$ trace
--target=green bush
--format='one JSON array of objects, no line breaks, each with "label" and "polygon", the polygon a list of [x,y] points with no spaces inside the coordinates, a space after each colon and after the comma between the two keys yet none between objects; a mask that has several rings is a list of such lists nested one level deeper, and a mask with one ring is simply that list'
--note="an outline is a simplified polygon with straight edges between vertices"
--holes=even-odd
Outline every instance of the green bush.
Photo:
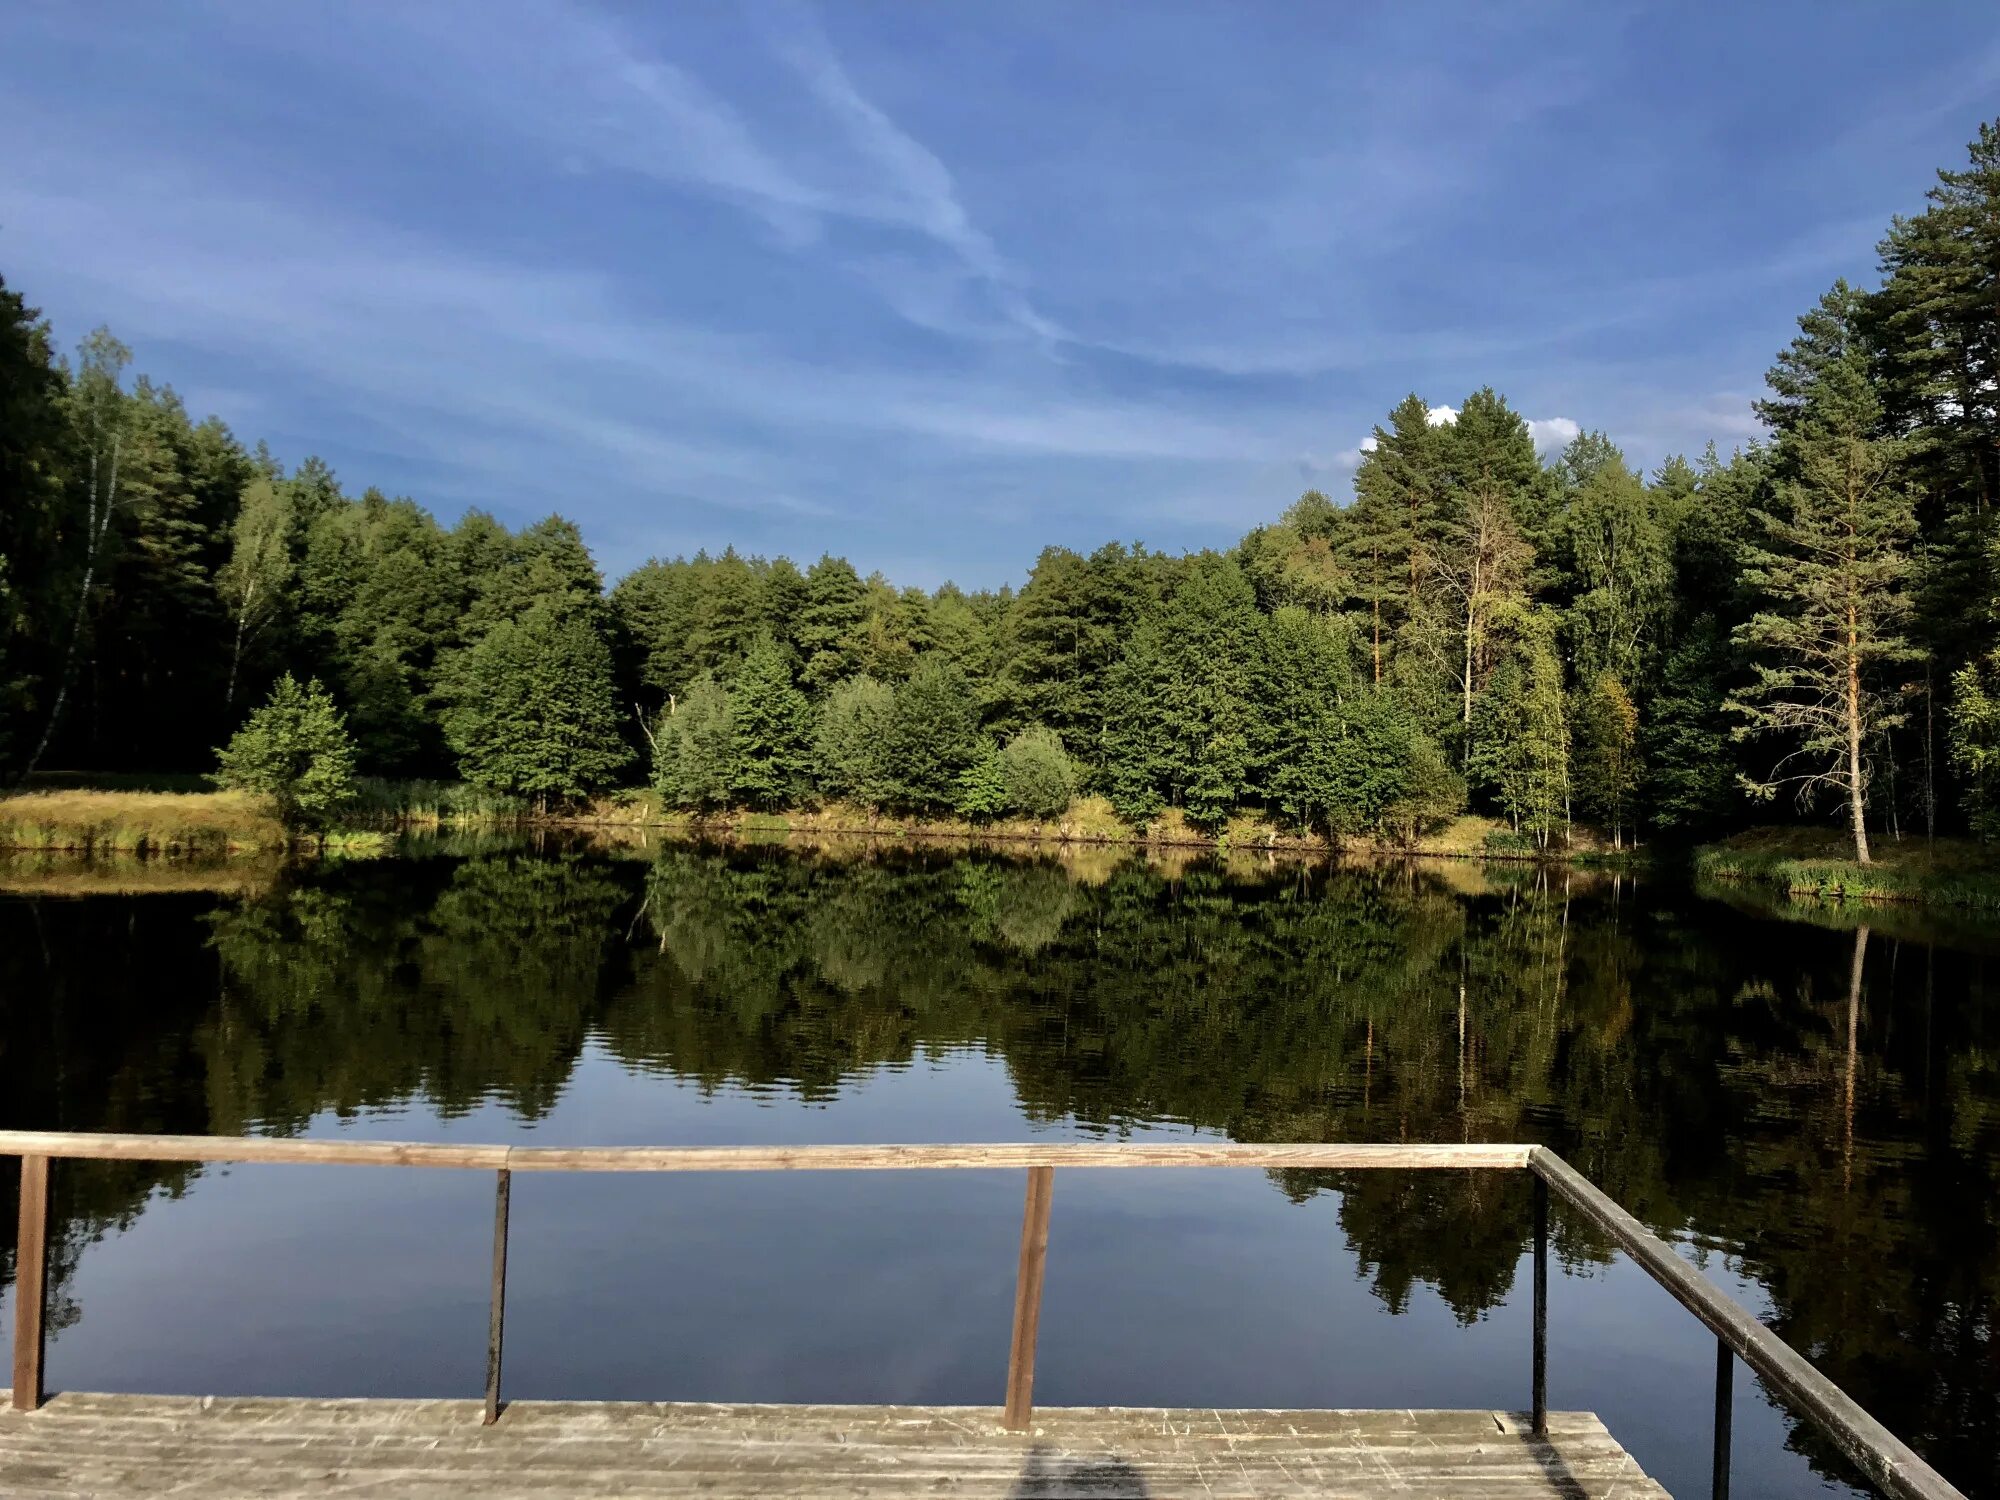
[{"label": "green bush", "polygon": [[1058,817],[1066,812],[1074,795],[1077,781],[1075,768],[1059,736],[1037,724],[1017,733],[998,754],[999,770],[1007,807],[1019,814],[1037,819]]},{"label": "green bush", "polygon": [[269,796],[286,831],[324,830],[354,797],[354,750],[343,715],[316,678],[302,688],[289,673],[280,678],[266,704],[255,711],[219,755],[220,767],[211,780],[221,789],[249,791]]}]

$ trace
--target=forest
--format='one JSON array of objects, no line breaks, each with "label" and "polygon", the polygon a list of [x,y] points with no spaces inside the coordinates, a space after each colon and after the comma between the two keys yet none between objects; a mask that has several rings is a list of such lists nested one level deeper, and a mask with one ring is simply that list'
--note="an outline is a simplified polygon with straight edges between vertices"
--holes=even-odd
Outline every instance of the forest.
[{"label": "forest", "polygon": [[2000,127],[1982,124],[1964,165],[1940,171],[1919,211],[1888,226],[1873,286],[1836,282],[1770,368],[1759,442],[1637,471],[1606,435],[1588,430],[1545,463],[1523,419],[1494,388],[1405,396],[1366,440],[1348,497],[1308,492],[1229,548],[1174,556],[1127,544],[1043,551],[1018,589],[901,588],[834,555],[808,563],[725,552],[651,560],[608,587],[577,525],[556,515],[514,531],[476,508],[447,526],[414,499],[347,490],[322,460],[285,465],[131,368],[132,352],[101,328],[65,357],[23,291],[0,286],[0,785],[55,771],[255,773],[275,735],[325,741],[324,779],[444,777],[552,807],[645,783],[670,807],[783,809],[828,802],[972,818],[1059,818],[1078,796],[1099,796],[1133,826],[1176,812],[1198,829],[1250,812],[1292,829],[1408,839],[1469,809],[1505,821],[1526,844],[1558,848],[1583,824],[1627,838],[1695,839],[1774,818],[1836,819],[1866,862],[1871,836],[2000,831],[2000,609],[1993,516],[2000,479]]}]

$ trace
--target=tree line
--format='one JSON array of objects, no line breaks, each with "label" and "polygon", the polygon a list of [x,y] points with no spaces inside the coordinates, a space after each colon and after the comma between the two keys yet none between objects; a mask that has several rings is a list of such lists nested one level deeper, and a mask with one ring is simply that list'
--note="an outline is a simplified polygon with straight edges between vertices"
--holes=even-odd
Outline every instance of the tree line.
[{"label": "tree line", "polygon": [[779,808],[828,799],[922,814],[1052,817],[1087,793],[1142,825],[1173,809],[1203,828],[1245,812],[1305,830],[1410,836],[1467,808],[1506,819],[1525,841],[1560,843],[1575,822],[1696,837],[1751,819],[1778,796],[1841,816],[1865,860],[1871,830],[2000,834],[2000,680],[1992,514],[2000,483],[2000,128],[1983,124],[1964,167],[1940,172],[1922,211],[1890,226],[1873,290],[1837,282],[1769,372],[1762,441],[1637,473],[1605,435],[1586,431],[1545,464],[1522,417],[1490,386],[1450,408],[1407,396],[1364,442],[1349,498],[1310,492],[1232,547],[1175,557],[1124,544],[1044,551],[1019,590],[904,589],[830,554],[807,566],[730,551],[647,562],[608,588],[576,526],[557,515],[514,532],[476,509],[448,527],[411,499],[346,493],[323,461],[287,469],[145,378],[127,379],[130,351],[100,329],[66,361],[21,295],[0,286],[0,758],[10,781],[41,768],[206,769],[255,705],[288,676],[367,773],[447,776],[553,803],[647,781],[673,806]]}]

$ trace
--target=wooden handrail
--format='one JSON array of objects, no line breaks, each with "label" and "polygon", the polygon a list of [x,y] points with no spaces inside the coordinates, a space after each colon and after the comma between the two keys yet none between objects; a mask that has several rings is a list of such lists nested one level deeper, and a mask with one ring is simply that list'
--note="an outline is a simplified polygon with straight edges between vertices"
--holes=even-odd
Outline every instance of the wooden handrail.
[{"label": "wooden handrail", "polygon": [[[618,1172],[1025,1169],[1029,1172],[1005,1410],[1008,1427],[1027,1426],[1054,1169],[1243,1167],[1308,1170],[1530,1170],[1538,1180],[1535,1245],[1534,1408],[1538,1429],[1544,1406],[1547,1230],[1542,1185],[1597,1226],[1717,1336],[1719,1350],[1743,1359],[1781,1400],[1817,1428],[1882,1491],[1898,1500],[1965,1500],[1961,1493],[1807,1361],[1636,1219],[1546,1147],[1520,1144],[1089,1142],[709,1147],[537,1147],[389,1142],[346,1139],[194,1136],[0,1131],[0,1155],[23,1159],[12,1401],[30,1411],[41,1403],[49,1161],[56,1159],[354,1165],[474,1169],[495,1171],[497,1190],[486,1421],[498,1419],[510,1175],[519,1171]],[[1726,1366],[1718,1364],[1714,1492],[1726,1496],[1728,1427]]]},{"label": "wooden handrail", "polygon": [[[1964,1500],[1959,1491],[1835,1384],[1634,1217],[1551,1150],[1537,1146],[1531,1150],[1530,1169],[1570,1205],[1605,1232],[1639,1265],[1764,1380],[1782,1400],[1819,1430],[1884,1493],[1905,1500]],[[1718,1379],[1718,1390],[1727,1393],[1727,1381]]]},{"label": "wooden handrail", "polygon": [[1279,1144],[1187,1142],[1092,1142],[686,1147],[534,1147],[393,1142],[350,1139],[194,1136],[0,1131],[0,1155],[39,1155],[52,1158],[203,1162],[264,1162],[530,1171],[678,1172],[695,1171],[1020,1169],[1024,1168],[1259,1167],[1270,1169],[1522,1169],[1535,1147],[1519,1144]]}]

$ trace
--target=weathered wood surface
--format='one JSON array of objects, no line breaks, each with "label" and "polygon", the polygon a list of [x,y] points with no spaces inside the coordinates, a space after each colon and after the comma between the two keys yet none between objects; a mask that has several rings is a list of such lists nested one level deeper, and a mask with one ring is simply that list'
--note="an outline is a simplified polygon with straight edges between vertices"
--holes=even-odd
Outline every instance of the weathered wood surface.
[{"label": "weathered wood surface", "polygon": [[398,1166],[525,1171],[717,1171],[1201,1167],[1258,1167],[1270,1169],[1522,1169],[1535,1148],[1524,1144],[1226,1143],[1203,1141],[709,1147],[532,1147],[394,1142],[353,1139],[191,1136],[0,1131],[0,1155],[39,1154],[61,1158]]},{"label": "weathered wood surface", "polygon": [[39,1413],[0,1413],[0,1495],[41,1497],[199,1495],[204,1497],[391,1496],[428,1500],[513,1497],[983,1496],[996,1500],[1243,1499],[1355,1500],[1389,1494],[1462,1500],[1664,1500],[1666,1491],[1647,1478],[1592,1414],[1550,1413],[1546,1441],[1531,1435],[1526,1414],[1477,1411],[1252,1411],[1043,1408],[1028,1433],[1006,1433],[995,1409],[620,1403],[513,1403],[496,1426],[481,1426],[479,1402],[185,1398],[58,1394]]}]

